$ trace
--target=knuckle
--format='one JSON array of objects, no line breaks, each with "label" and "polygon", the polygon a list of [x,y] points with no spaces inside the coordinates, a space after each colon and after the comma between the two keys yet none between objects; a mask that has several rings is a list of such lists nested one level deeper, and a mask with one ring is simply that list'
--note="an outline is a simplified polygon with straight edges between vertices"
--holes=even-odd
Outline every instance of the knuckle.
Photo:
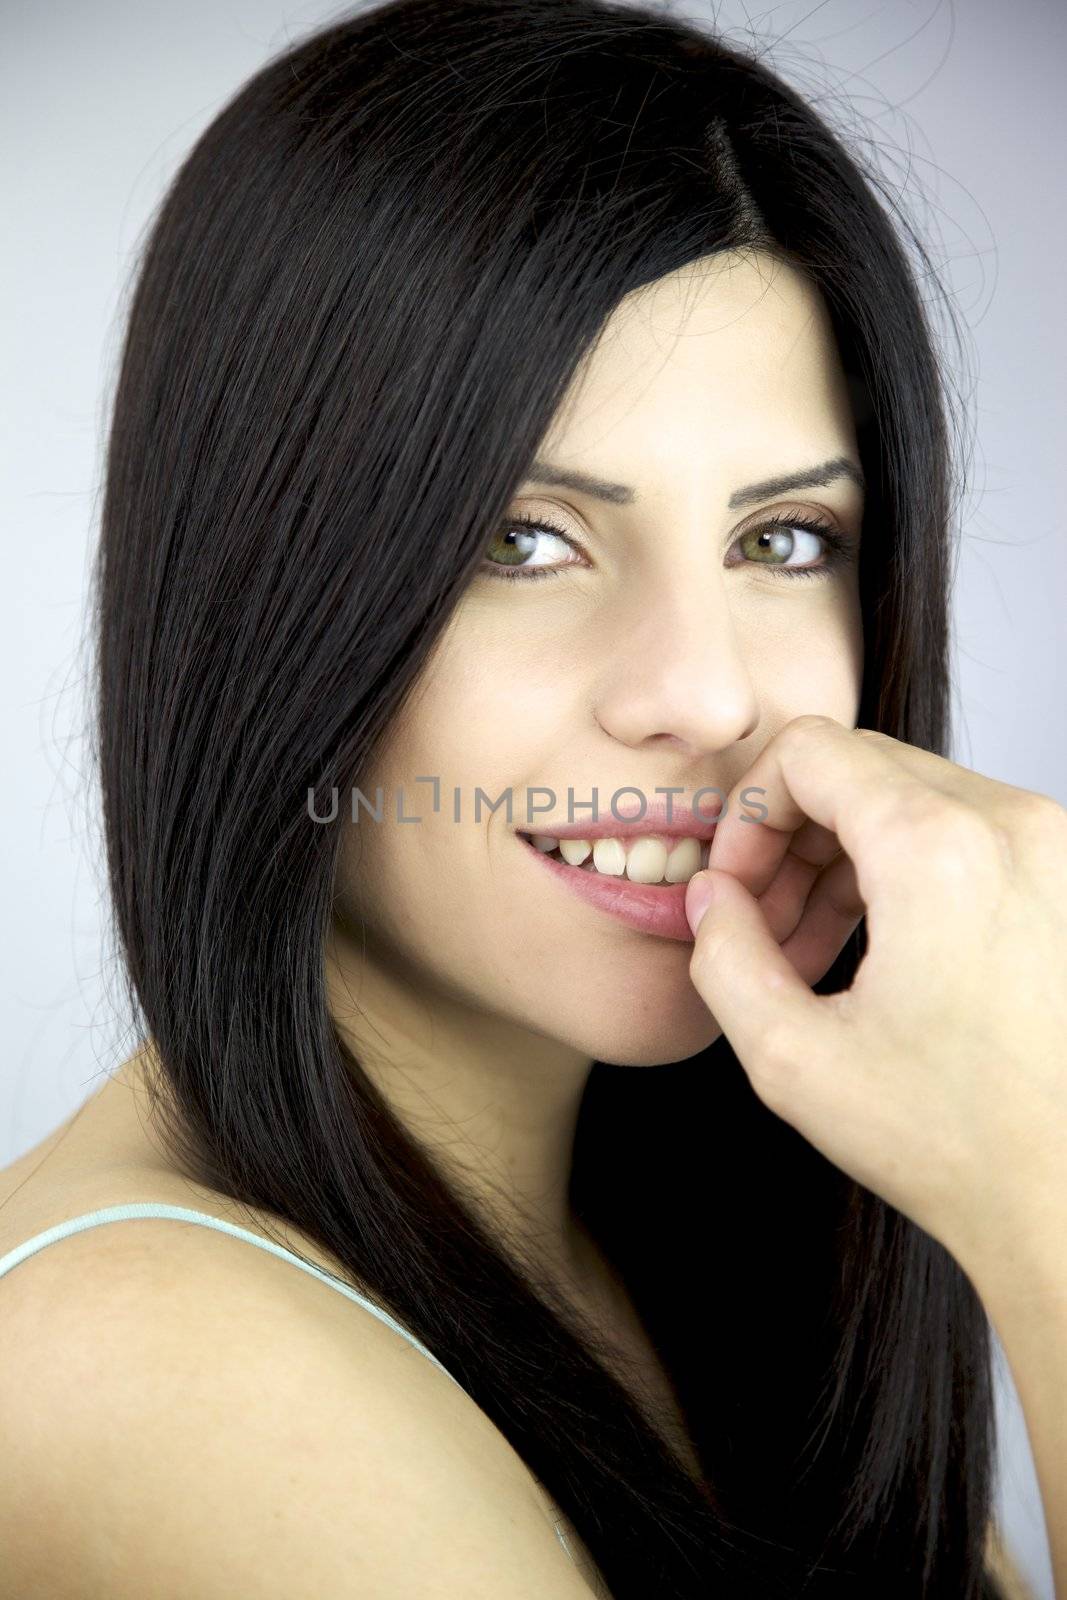
[{"label": "knuckle", "polygon": [[972,879],[977,871],[994,869],[1002,863],[1002,853],[996,831],[988,820],[969,806],[948,797],[940,797],[922,810],[913,828],[924,872],[953,883]]},{"label": "knuckle", "polygon": [[1044,876],[1057,875],[1067,868],[1067,810],[1051,797],[1037,792],[1023,791],[1012,799],[999,823],[1000,848],[1006,860],[1014,867],[1037,866]]},{"label": "knuckle", "polygon": [[1013,805],[1013,812],[1019,826],[1042,843],[1059,844],[1060,848],[1067,846],[1067,809],[1049,796],[1039,792],[1025,791]]},{"label": "knuckle", "polygon": [[795,1068],[796,1040],[794,1028],[775,1023],[768,1029],[761,1040],[757,1058],[750,1072],[753,1085],[763,1102],[773,1110],[784,1103],[789,1079]]},{"label": "knuckle", "polygon": [[955,884],[973,879],[976,873],[995,868],[1002,861],[1002,853],[995,829],[989,820],[969,806],[951,796],[923,789],[899,803],[885,823],[884,843],[896,866],[905,862],[910,869],[924,878]]},{"label": "knuckle", "polygon": [[698,973],[704,970],[716,970],[720,957],[729,944],[729,938],[717,925],[713,918],[705,917],[702,922],[690,956],[690,973]]}]

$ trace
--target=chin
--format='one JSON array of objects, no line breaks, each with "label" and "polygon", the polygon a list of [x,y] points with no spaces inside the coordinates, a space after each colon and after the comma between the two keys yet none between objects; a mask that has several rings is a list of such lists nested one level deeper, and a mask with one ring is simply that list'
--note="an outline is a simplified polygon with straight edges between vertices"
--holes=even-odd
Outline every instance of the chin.
[{"label": "chin", "polygon": [[593,1059],[621,1066],[661,1066],[688,1059],[714,1043],[722,1034],[722,1030],[699,999],[700,1015],[690,1018],[646,1016],[635,1018],[616,1017],[600,1029],[586,1027],[574,1042]]}]

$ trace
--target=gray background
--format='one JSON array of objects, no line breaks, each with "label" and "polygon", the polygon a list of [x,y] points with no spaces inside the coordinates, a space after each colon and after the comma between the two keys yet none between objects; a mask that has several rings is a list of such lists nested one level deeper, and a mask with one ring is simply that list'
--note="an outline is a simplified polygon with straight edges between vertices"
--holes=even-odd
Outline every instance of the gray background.
[{"label": "gray background", "polygon": [[[95,797],[86,785],[83,685],[87,561],[96,529],[106,423],[132,251],[170,176],[202,127],[262,60],[344,9],[261,0],[184,0],[184,4],[8,0],[0,16],[0,101],[7,247],[3,259],[3,592],[0,596],[0,745],[6,761],[1,833],[4,1043],[0,1079],[0,1165],[29,1148],[82,1101],[130,1047],[101,938],[103,895]],[[911,0],[702,5],[695,0],[669,8],[768,46],[771,62],[847,130],[855,127],[882,150],[883,169],[916,220],[970,333],[962,361],[948,352],[971,409],[973,439],[955,586],[954,759],[987,775],[1067,801],[1067,777],[1057,624],[1067,602],[1067,566],[1054,464],[1055,432],[1063,433],[1063,156],[1067,10],[1055,0]],[[1002,1440],[998,1500],[1009,1543],[1040,1600],[1053,1600],[1052,1576],[1031,1455],[1010,1375],[998,1351]]]}]

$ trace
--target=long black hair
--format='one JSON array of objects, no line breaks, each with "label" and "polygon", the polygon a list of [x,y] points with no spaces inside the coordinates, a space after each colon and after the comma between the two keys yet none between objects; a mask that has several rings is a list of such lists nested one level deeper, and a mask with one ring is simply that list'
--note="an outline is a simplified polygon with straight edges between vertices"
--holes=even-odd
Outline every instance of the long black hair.
[{"label": "long black hair", "polygon": [[[852,392],[867,494],[860,582],[866,651],[859,724],[947,754],[949,540],[957,490],[952,384],[926,292],[937,280],[920,238],[870,162],[759,58],[663,11],[600,0],[393,0],[341,18],[270,60],[213,119],[173,178],[138,261],[111,420],[94,596],[95,734],[116,942],[135,1026],[157,1053],[159,1107],[175,1159],[202,1183],[303,1229],[437,1354],[510,1441],[579,1532],[618,1600],[799,1596],[996,1596],[983,1567],[994,1439],[989,1326],[971,1282],[939,1243],[834,1167],[758,1100],[724,1038],[686,1062],[635,1070],[594,1062],[580,1111],[571,1182],[573,1205],[623,1277],[675,1384],[707,1479],[698,1490],[601,1356],[391,1110],[332,1024],[323,969],[343,829],[312,824],[306,798],[358,786],[473,575],[583,356],[624,294],[722,250],[766,251],[809,276],[824,297]],[[862,922],[818,989],[847,986],[866,945]]]}]

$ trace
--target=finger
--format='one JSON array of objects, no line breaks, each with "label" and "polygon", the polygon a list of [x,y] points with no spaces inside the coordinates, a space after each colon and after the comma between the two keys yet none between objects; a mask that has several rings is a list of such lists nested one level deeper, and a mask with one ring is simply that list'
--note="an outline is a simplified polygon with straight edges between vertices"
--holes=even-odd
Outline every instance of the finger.
[{"label": "finger", "polygon": [[[945,788],[954,764],[883,735],[845,727],[827,716],[803,716],[790,722],[774,736],[727,798],[709,850],[708,867],[731,872],[757,897],[769,887],[791,845],[793,834],[810,821],[834,836],[856,864],[859,888],[869,906],[884,854],[878,850],[879,833],[888,817],[925,787]],[[761,807],[765,816],[754,818],[750,812]]]},{"label": "finger", "polygon": [[853,863],[843,852],[819,876],[808,898],[796,927],[780,944],[780,948],[800,977],[811,985],[825,975],[864,915],[867,909],[860,896]]},{"label": "finger", "polygon": [[794,833],[789,848],[791,854],[821,870],[842,850],[841,842],[833,831],[809,819]]},{"label": "finger", "polygon": [[841,846],[835,835],[814,822],[807,822],[794,834],[777,873],[767,889],[757,897],[770,931],[780,945],[797,927],[804,912],[808,897],[821,872],[836,857],[842,856]]},{"label": "finger", "polygon": [[771,935],[756,899],[731,874],[706,868],[689,881],[685,907],[692,920],[693,909],[708,886],[712,896],[697,926],[689,972],[695,987],[723,1030],[747,1072],[756,1076],[766,1068],[772,1031],[780,1032],[784,1020],[797,1061],[817,1059],[827,1026],[826,998],[816,996]]},{"label": "finger", "polygon": [[755,896],[771,934],[780,946],[792,934],[799,924],[809,897],[818,876],[818,869],[787,853],[772,883],[762,894]]}]

